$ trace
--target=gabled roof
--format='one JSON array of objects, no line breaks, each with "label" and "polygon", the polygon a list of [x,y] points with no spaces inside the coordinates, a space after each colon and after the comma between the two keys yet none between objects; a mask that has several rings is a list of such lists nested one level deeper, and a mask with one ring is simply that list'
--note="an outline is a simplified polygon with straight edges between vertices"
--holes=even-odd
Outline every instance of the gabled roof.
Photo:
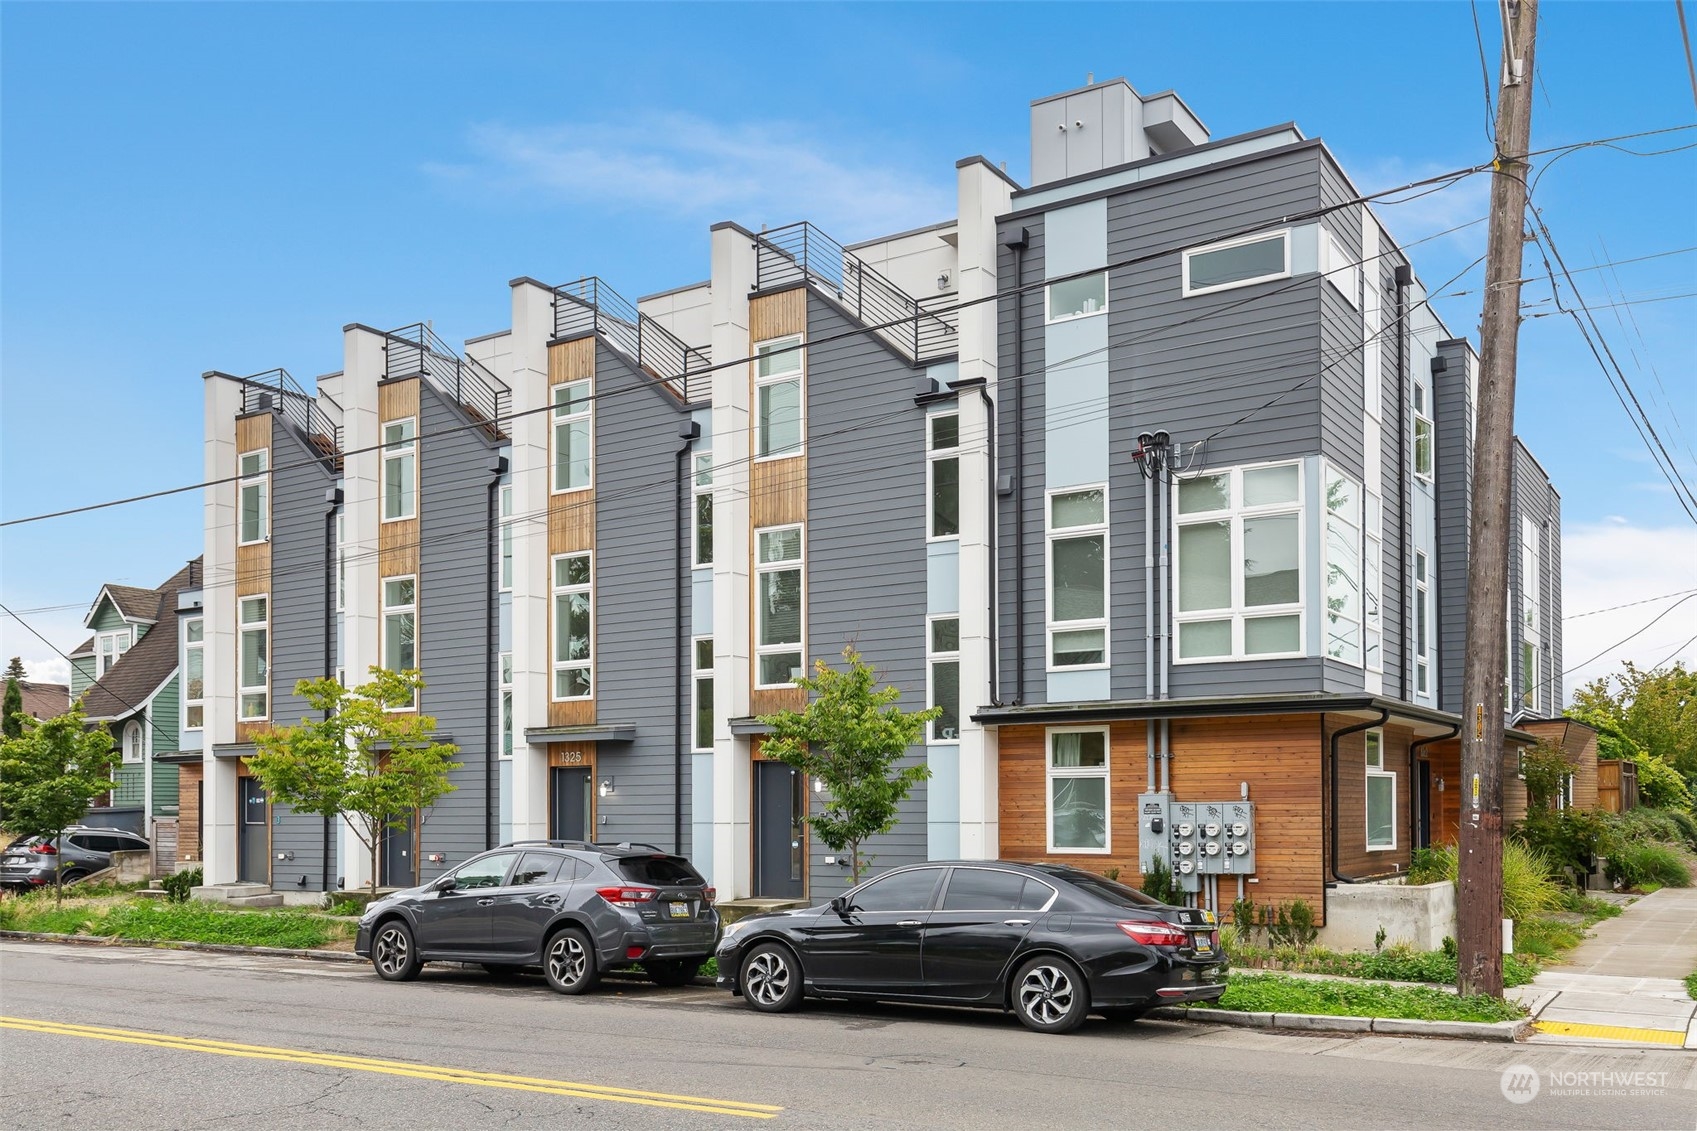
[{"label": "gabled roof", "polygon": [[[153,602],[142,619],[154,619],[155,626],[126,652],[84,693],[82,701],[86,715],[92,721],[121,719],[136,713],[176,671],[178,664],[178,629],[176,616],[160,616],[161,610],[174,610],[178,591],[190,585],[191,579],[200,575],[198,557],[175,574],[156,590],[131,590],[132,594],[149,593]],[[102,591],[106,594],[119,587],[107,586]]]},{"label": "gabled roof", "polygon": [[68,710],[70,701],[69,689],[67,685],[19,680],[24,713],[38,719],[54,718]]},{"label": "gabled roof", "polygon": [[85,625],[92,628],[94,618],[103,600],[110,599],[120,615],[129,620],[153,623],[158,620],[161,590],[108,583],[104,586],[85,618]]}]

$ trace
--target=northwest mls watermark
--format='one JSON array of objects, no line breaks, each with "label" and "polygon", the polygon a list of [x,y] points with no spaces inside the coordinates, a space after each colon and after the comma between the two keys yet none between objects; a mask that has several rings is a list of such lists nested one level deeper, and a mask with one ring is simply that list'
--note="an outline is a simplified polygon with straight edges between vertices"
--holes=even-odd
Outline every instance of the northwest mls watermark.
[{"label": "northwest mls watermark", "polygon": [[1515,1104],[1529,1103],[1541,1095],[1551,1097],[1627,1098],[1639,1096],[1666,1094],[1668,1073],[1641,1071],[1624,1072],[1612,1071],[1551,1071],[1541,1074],[1526,1065],[1513,1065],[1503,1070],[1500,1086],[1504,1098]]}]

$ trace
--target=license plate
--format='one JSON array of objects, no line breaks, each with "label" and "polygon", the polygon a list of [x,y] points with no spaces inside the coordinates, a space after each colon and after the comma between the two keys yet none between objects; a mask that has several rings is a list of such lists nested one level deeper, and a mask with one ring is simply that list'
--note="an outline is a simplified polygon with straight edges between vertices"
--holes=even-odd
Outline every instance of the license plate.
[{"label": "license plate", "polygon": [[691,917],[690,905],[686,902],[670,902],[670,917],[677,919],[683,919]]},{"label": "license plate", "polygon": [[1212,956],[1213,952],[1211,947],[1205,944],[1197,944],[1194,948],[1194,953],[1199,957],[1208,957]]}]

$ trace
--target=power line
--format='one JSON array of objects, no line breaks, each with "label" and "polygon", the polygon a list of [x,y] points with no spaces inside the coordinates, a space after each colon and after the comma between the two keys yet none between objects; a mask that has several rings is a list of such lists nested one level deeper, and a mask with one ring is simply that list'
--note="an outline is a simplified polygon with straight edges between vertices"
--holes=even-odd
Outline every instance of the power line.
[{"label": "power line", "polygon": [[[1640,298],[1616,302],[1587,304],[1588,311],[1629,308],[1635,306],[1697,298],[1697,292],[1687,292],[1673,295]],[[1529,313],[1525,317],[1529,319],[1571,313],[1565,310],[1554,310]],[[1522,311],[1531,310],[1533,306],[1542,305],[1555,299],[1542,299],[1533,304],[1523,304]]]},{"label": "power line", "polygon": [[[1697,250],[1697,245],[1689,246],[1620,260],[1612,260],[1572,270],[1574,275],[1693,252]],[[1482,293],[1482,289],[1448,291],[1434,296],[1439,298],[1458,297]],[[1535,275],[1523,277],[1518,281],[1522,284],[1543,281],[1545,276]]]},{"label": "power line", "polygon": [[1688,589],[1608,607],[1575,614],[1564,617],[1564,621],[1612,612],[1687,594],[1697,593],[1697,589]]},{"label": "power line", "polygon": [[1653,619],[1632,633],[1585,660],[1562,671],[1560,676],[1566,676],[1585,667],[1635,639],[1683,604],[1697,596],[1697,591],[1688,593],[1675,603],[1656,615]]}]

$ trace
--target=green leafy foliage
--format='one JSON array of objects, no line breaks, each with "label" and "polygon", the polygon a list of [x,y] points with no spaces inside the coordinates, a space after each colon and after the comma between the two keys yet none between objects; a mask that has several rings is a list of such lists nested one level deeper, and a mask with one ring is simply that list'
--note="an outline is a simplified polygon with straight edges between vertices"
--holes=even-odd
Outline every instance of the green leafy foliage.
[{"label": "green leafy foliage", "polygon": [[74,934],[152,942],[189,942],[310,949],[347,936],[351,925],[304,912],[223,910],[206,903],[163,904],[152,901],[128,900],[116,904],[51,907],[32,895],[0,903],[0,928],[45,933]]},{"label": "green leafy foliage", "polygon": [[1157,855],[1145,863],[1140,890],[1163,904],[1176,905],[1183,903],[1184,894],[1166,861]]},{"label": "green leafy foliage", "polygon": [[[1543,851],[1513,839],[1504,841],[1503,872],[1503,916],[1518,920],[1559,906],[1562,896],[1562,886],[1554,879],[1555,870],[1551,857]],[[1409,882],[1427,883],[1457,880],[1458,860],[1454,847],[1441,846],[1416,851],[1409,875]]]},{"label": "green leafy foliage", "polygon": [[1555,800],[1573,769],[1562,749],[1547,742],[1541,742],[1522,752],[1520,760],[1520,774],[1526,784],[1528,812],[1552,810]]},{"label": "green leafy foliage", "polygon": [[[1609,723],[1611,734],[1629,739],[1646,757],[1662,761],[1688,783],[1697,782],[1697,672],[1681,663],[1646,670],[1628,662],[1620,673],[1593,681],[1574,693],[1571,715],[1594,726],[1601,722]],[[1666,807],[1675,799],[1644,796],[1645,803]],[[1688,787],[1678,808],[1690,809],[1691,803]],[[1640,765],[1640,791],[1643,796],[1645,786],[1642,761]]]},{"label": "green leafy foliage", "polygon": [[162,880],[161,884],[166,893],[166,900],[171,903],[186,903],[190,897],[191,888],[202,886],[204,879],[203,869],[197,867],[190,870],[176,872]]},{"label": "green leafy foliage", "polygon": [[1462,997],[1433,988],[1392,986],[1374,982],[1302,979],[1275,975],[1233,975],[1224,996],[1212,1007],[1253,1012],[1293,1013],[1332,1016],[1375,1017],[1492,1022],[1514,1020],[1524,1016],[1523,1006],[1484,995]]},{"label": "green leafy foliage", "polygon": [[18,677],[10,677],[6,680],[3,700],[0,704],[0,735],[7,739],[21,737],[23,710],[22,691]]},{"label": "green leafy foliage", "polygon": [[456,788],[448,775],[462,765],[451,760],[458,747],[434,741],[435,718],[412,711],[395,711],[392,705],[413,702],[425,683],[416,669],[398,673],[373,666],[370,682],[348,689],[332,678],[301,680],[294,689],[321,718],[308,718],[297,726],[276,728],[256,736],[256,752],[247,762],[274,801],[285,803],[297,812],[343,819],[369,852],[373,891],[376,883],[378,850],[385,828],[402,828],[415,813],[420,829],[435,802]]},{"label": "green leafy foliage", "polygon": [[1406,882],[1411,885],[1421,885],[1454,880],[1456,866],[1452,852],[1442,846],[1413,849],[1410,866],[1406,876]]},{"label": "green leafy foliage", "polygon": [[[22,715],[20,735],[0,740],[0,810],[5,813],[8,830],[17,835],[52,838],[82,818],[92,800],[111,789],[111,771],[116,758],[111,735],[104,727],[87,728],[80,705],[55,718],[40,721]],[[62,882],[55,884],[56,898],[62,891]]]},{"label": "green leafy foliage", "polygon": [[1275,904],[1265,916],[1265,924],[1270,942],[1275,947],[1290,947],[1300,953],[1313,943],[1318,933],[1312,909],[1304,900],[1298,899],[1288,904]]},{"label": "green leafy foliage", "polygon": [[1611,840],[1611,830],[1605,814],[1577,809],[1567,809],[1562,811],[1529,810],[1527,818],[1513,829],[1510,843],[1520,843],[1541,853],[1558,872],[1565,868],[1580,876],[1592,873],[1596,856],[1606,854]]},{"label": "green leafy foliage", "polygon": [[876,687],[877,674],[851,645],[844,648],[845,671],[816,660],[814,676],[794,681],[810,693],[810,703],[800,712],[786,710],[760,718],[773,732],[762,744],[763,751],[822,783],[824,799],[821,811],[804,817],[824,846],[849,854],[852,881],[858,883],[867,861],[861,849],[869,838],[889,832],[899,820],[898,807],[916,784],[929,778],[930,769],[922,760],[905,766],[899,764],[910,748],[923,741],[925,725],[942,713],[939,707],[908,713],[895,706],[901,692],[893,686]]},{"label": "green leafy foliage", "polygon": [[1647,841],[1621,843],[1608,857],[1605,872],[1610,882],[1625,888],[1643,889],[1650,885],[1674,887],[1690,887],[1692,882],[1691,870],[1675,851],[1665,844]]}]

